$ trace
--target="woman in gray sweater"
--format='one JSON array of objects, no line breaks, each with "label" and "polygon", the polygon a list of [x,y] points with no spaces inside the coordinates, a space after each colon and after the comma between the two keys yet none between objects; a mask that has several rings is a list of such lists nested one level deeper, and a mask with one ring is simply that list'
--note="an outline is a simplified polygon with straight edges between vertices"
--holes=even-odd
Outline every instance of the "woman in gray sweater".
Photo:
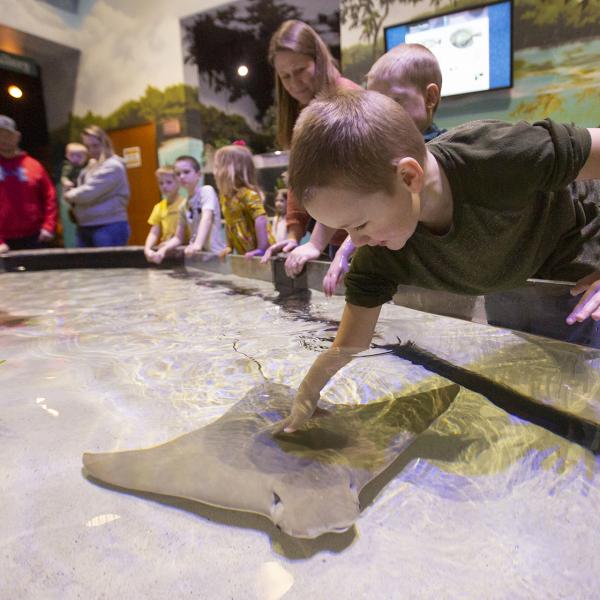
[{"label": "woman in gray sweater", "polygon": [[80,175],[77,186],[64,193],[65,200],[72,206],[77,225],[77,239],[79,247],[101,247],[126,245],[130,235],[127,211],[130,193],[126,170],[122,160],[115,154],[109,136],[99,127],[93,124],[84,130],[81,137],[92,160]]}]

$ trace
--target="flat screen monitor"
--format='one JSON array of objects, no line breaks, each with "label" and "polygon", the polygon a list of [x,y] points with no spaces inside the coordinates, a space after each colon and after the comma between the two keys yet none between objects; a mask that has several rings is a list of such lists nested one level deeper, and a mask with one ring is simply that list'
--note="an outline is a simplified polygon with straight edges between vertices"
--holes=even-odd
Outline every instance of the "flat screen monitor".
[{"label": "flat screen monitor", "polygon": [[386,27],[384,31],[386,51],[403,43],[419,43],[430,49],[439,61],[443,79],[442,88],[442,97],[512,87],[512,0],[505,0],[498,2],[433,16],[433,17]]}]

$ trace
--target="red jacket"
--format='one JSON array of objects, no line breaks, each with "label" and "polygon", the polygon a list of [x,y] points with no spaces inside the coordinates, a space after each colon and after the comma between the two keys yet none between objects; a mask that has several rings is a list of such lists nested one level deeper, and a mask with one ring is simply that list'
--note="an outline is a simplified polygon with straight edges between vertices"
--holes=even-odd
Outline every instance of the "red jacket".
[{"label": "red jacket", "polygon": [[42,228],[54,234],[57,218],[57,209],[56,194],[53,184],[43,166],[24,151],[18,155],[9,159],[0,156],[0,244],[10,239],[30,237],[38,234]]}]

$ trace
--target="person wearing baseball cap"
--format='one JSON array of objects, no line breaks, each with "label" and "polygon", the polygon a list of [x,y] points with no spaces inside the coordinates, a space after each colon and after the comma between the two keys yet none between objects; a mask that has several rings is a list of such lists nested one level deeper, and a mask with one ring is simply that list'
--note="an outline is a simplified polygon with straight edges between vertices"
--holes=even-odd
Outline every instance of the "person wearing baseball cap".
[{"label": "person wearing baseball cap", "polygon": [[57,208],[55,188],[48,174],[42,165],[19,147],[21,136],[13,119],[5,115],[0,115],[0,254],[12,250],[39,248],[54,238],[57,218]]}]

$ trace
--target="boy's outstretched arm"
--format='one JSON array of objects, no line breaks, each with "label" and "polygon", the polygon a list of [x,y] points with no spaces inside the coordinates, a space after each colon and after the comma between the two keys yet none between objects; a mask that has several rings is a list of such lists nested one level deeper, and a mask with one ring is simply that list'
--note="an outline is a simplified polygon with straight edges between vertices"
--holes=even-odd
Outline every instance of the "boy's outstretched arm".
[{"label": "boy's outstretched arm", "polygon": [[591,136],[591,150],[588,159],[579,173],[577,179],[578,180],[600,179],[600,128],[590,128],[588,130]]},{"label": "boy's outstretched arm", "polygon": [[311,367],[300,385],[298,393],[293,403],[291,415],[283,424],[285,432],[290,433],[301,427],[313,414],[317,406],[322,388],[327,384],[331,377],[351,360],[354,355],[369,348],[380,312],[381,306],[370,308],[361,307],[346,303],[338,331],[332,347],[320,354]]}]

